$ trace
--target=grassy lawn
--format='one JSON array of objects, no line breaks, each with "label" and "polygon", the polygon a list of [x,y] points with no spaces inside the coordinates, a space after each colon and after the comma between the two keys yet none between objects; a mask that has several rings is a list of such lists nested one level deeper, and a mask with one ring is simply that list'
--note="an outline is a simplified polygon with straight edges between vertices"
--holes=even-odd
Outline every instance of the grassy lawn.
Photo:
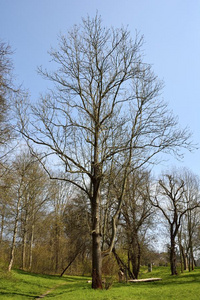
[{"label": "grassy lawn", "polygon": [[107,290],[91,290],[91,284],[87,283],[88,278],[67,276],[62,278],[55,276],[32,274],[20,271],[13,271],[9,274],[0,271],[0,299],[34,299],[40,295],[53,288],[50,293],[46,295],[45,299],[51,299],[88,300],[112,300],[116,299],[127,300],[158,300],[162,299],[179,300],[183,300],[200,299],[199,291],[200,285],[200,269],[197,269],[191,273],[187,272],[178,276],[173,277],[169,275],[169,268],[165,267],[154,268],[152,273],[147,273],[144,268],[141,273],[141,278],[154,277],[161,277],[163,281],[140,283],[123,283],[125,284],[114,283],[111,289]]}]

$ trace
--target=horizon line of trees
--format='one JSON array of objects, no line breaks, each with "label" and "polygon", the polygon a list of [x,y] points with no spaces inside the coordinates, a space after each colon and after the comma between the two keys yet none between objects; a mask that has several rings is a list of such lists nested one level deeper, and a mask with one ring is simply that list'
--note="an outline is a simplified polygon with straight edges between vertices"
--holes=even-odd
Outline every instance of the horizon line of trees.
[{"label": "horizon line of trees", "polygon": [[[19,154],[1,177],[0,216],[0,263],[6,263],[9,271],[13,266],[29,271],[64,275],[63,274],[70,271],[74,274],[91,274],[90,266],[92,255],[90,240],[92,232],[90,205],[86,197],[70,184],[56,180],[50,180],[42,166],[28,150]],[[181,265],[181,271],[188,270],[193,270],[199,257],[200,245],[199,241],[200,229],[200,184],[198,176],[186,169],[173,169],[160,176],[158,180],[152,179],[149,171],[137,171],[129,175],[125,199],[122,207],[115,244],[111,255],[103,259],[103,275],[117,275],[119,270],[123,271],[127,278],[134,279],[138,278],[141,264],[155,263],[164,265],[170,262],[172,275],[177,274],[177,265]],[[105,186],[101,198],[100,212],[102,241],[101,248],[103,252],[112,237],[112,214],[116,204],[115,196],[118,192],[117,187],[111,190],[109,186]],[[154,244],[158,245],[163,231],[167,241],[163,250],[163,255],[158,259],[159,254]],[[109,191],[111,200],[109,204],[104,199]]]}]

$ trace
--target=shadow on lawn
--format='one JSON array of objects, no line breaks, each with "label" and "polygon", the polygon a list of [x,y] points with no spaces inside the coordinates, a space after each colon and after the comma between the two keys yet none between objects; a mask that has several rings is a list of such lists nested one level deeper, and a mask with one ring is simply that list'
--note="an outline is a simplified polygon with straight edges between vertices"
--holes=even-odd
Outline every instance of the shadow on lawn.
[{"label": "shadow on lawn", "polygon": [[15,272],[22,275],[32,276],[32,277],[48,279],[52,280],[67,281],[77,282],[78,281],[82,282],[86,281],[90,279],[90,277],[73,276],[71,276],[65,275],[61,277],[58,275],[50,275],[44,274],[32,273],[28,272],[18,269],[14,271]]},{"label": "shadow on lawn", "polygon": [[12,293],[8,292],[0,292],[0,298],[3,297],[4,297],[8,298],[9,296],[12,297],[16,295],[16,296],[20,296],[25,298],[23,299],[32,299],[30,298],[34,299],[37,297],[34,295],[27,294],[23,293],[13,292]]}]

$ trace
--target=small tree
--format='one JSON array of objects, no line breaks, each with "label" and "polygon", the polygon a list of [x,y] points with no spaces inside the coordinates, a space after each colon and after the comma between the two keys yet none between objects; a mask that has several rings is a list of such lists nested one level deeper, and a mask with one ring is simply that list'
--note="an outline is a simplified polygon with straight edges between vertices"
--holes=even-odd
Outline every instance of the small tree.
[{"label": "small tree", "polygon": [[[181,147],[189,147],[188,139],[190,135],[186,130],[178,130],[177,125],[177,120],[168,112],[166,104],[158,98],[163,85],[153,73],[150,65],[142,62],[141,49],[143,39],[137,35],[134,41],[130,38],[130,34],[125,28],[115,29],[108,29],[102,26],[102,20],[98,15],[94,18],[83,19],[81,26],[74,26],[67,36],[61,36],[59,50],[51,50],[51,58],[59,66],[55,73],[40,69],[40,73],[55,84],[51,93],[41,98],[38,105],[25,105],[24,101],[19,103],[17,107],[20,121],[20,131],[33,149],[35,144],[43,148],[43,157],[56,156],[65,175],[57,178],[71,183],[86,194],[90,202],[91,207],[92,239],[92,288],[102,288],[101,273],[102,260],[101,243],[100,211],[102,186],[110,168],[121,171],[114,173],[121,177],[120,190],[116,202],[115,210],[112,215],[112,237],[109,248],[104,251],[104,255],[111,253],[114,245],[118,220],[126,189],[128,175],[132,167],[136,168],[153,159],[155,155],[161,151],[170,152],[176,152]],[[55,178],[47,164],[40,160],[51,178]]]}]

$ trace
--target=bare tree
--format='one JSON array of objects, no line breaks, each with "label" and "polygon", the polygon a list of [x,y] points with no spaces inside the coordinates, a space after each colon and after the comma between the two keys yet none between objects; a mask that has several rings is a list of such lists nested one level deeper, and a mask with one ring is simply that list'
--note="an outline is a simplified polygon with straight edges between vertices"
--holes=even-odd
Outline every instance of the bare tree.
[{"label": "bare tree", "polygon": [[164,175],[162,179],[159,180],[157,190],[157,196],[154,197],[153,205],[160,210],[163,216],[167,222],[169,226],[170,240],[170,255],[171,275],[177,275],[176,256],[176,242],[180,228],[182,220],[185,215],[199,206],[199,201],[200,200],[196,199],[192,202],[190,198],[186,197],[186,185],[184,179],[175,170],[169,174]]},{"label": "bare tree", "polygon": [[28,166],[28,165],[20,161],[15,161],[13,168],[13,172],[15,168],[15,170],[13,178],[12,192],[14,208],[13,211],[14,219],[12,239],[10,257],[8,269],[10,272],[13,265],[15,254],[16,242],[18,230],[19,221],[20,217],[20,210],[22,202],[22,198],[24,194],[25,192],[26,194],[26,187],[25,176]]},{"label": "bare tree", "polygon": [[8,100],[9,94],[12,89],[12,70],[13,68],[10,56],[11,56],[12,52],[9,46],[4,43],[0,42],[0,145],[4,145],[9,137],[10,135],[10,127],[7,121],[8,121],[7,115],[8,113]]},{"label": "bare tree", "polygon": [[182,221],[181,230],[179,238],[180,246],[180,253],[182,261],[183,261],[184,269],[189,268],[189,271],[194,269],[194,265],[195,261],[194,256],[195,249],[198,243],[197,242],[196,235],[198,228],[200,220],[199,221],[200,214],[200,210],[198,206],[193,209],[190,208],[196,205],[195,204],[199,202],[200,198],[200,184],[199,177],[191,172],[190,170],[184,168],[179,171],[185,183],[185,193],[184,195],[188,210],[184,216]]},{"label": "bare tree", "polygon": [[150,177],[148,172],[135,172],[129,176],[128,181],[128,187],[124,202],[122,206],[122,214],[124,222],[123,226],[126,238],[127,247],[128,253],[128,260],[132,266],[132,271],[134,278],[138,278],[142,256],[143,246],[145,243],[146,234],[148,230],[151,226],[153,215],[154,210],[150,201]]},{"label": "bare tree", "polygon": [[12,267],[14,261],[16,244],[17,239],[22,241],[22,267],[24,270],[28,262],[27,247],[29,241],[28,237],[33,235],[32,228],[34,221],[35,215],[44,203],[46,200],[45,194],[47,194],[47,180],[48,178],[46,174],[34,157],[30,155],[27,151],[18,155],[13,162],[11,167],[9,168],[10,172],[10,181],[9,192],[11,200],[9,204],[10,215],[9,217],[10,221],[10,225],[11,231],[10,236],[12,236],[11,248],[11,252],[8,270],[10,271]]},{"label": "bare tree", "polygon": [[63,247],[63,243],[66,243],[66,238],[64,220],[64,213],[67,205],[69,201],[71,192],[70,185],[65,182],[53,181],[51,181],[49,193],[50,200],[51,210],[50,214],[52,219],[51,224],[51,230],[52,256],[52,260],[54,264],[55,271],[56,275],[61,268],[62,268],[61,263],[61,258],[63,261],[62,253],[61,251]]},{"label": "bare tree", "polygon": [[71,244],[70,249],[68,253],[68,262],[66,267],[62,270],[61,276],[63,275],[75,260],[80,254],[84,258],[85,254],[91,258],[91,247],[89,241],[90,241],[91,223],[91,217],[90,215],[88,199],[86,199],[86,195],[82,193],[78,193],[73,196],[71,200],[66,206],[64,212],[64,228],[68,242],[69,241],[70,246]]},{"label": "bare tree", "polygon": [[[26,184],[26,190],[23,195],[22,199],[21,212],[21,227],[22,249],[22,269],[26,269],[29,264],[29,269],[31,269],[32,261],[32,250],[34,238],[34,229],[35,223],[37,219],[37,214],[41,209],[47,201],[49,197],[49,184],[47,175],[44,171],[39,162],[32,157],[28,151],[23,154],[22,159],[28,166],[25,175],[24,181]],[[28,252],[27,245],[29,245],[29,250]]]},{"label": "bare tree", "polygon": [[[9,172],[5,172],[5,170],[2,171],[0,178],[0,215],[1,219],[0,232],[0,244],[2,243],[6,234],[5,232],[5,228],[7,227],[8,220],[11,216],[11,213],[10,208],[12,205],[12,195],[11,188],[13,183],[13,179],[11,174]],[[9,168],[9,166],[7,166],[7,171]]]},{"label": "bare tree", "polygon": [[14,81],[12,57],[13,52],[9,45],[0,40],[0,166],[6,168],[5,159],[7,159],[8,153],[15,147],[11,142],[15,136],[14,132],[13,119],[14,116],[12,114],[15,102],[15,100],[21,92],[19,88],[14,87]]},{"label": "bare tree", "polygon": [[[38,105],[26,106],[20,102],[17,106],[20,122],[20,131],[34,150],[34,144],[43,149],[43,158],[56,157],[55,163],[65,170],[65,176],[57,178],[71,183],[85,193],[90,201],[91,206],[93,255],[92,264],[92,288],[102,288],[101,275],[102,256],[101,252],[100,199],[102,183],[108,173],[109,168],[113,165],[115,169],[119,168],[118,176],[122,176],[120,192],[116,200],[116,209],[112,217],[112,224],[113,234],[109,249],[103,253],[111,253],[114,243],[118,218],[124,198],[127,182],[127,177],[132,167],[137,168],[153,159],[155,155],[161,151],[170,152],[177,152],[182,147],[190,147],[188,140],[190,136],[187,130],[179,130],[177,121],[167,109],[166,104],[158,98],[163,85],[152,72],[150,65],[142,62],[141,49],[143,39],[137,35],[134,41],[130,38],[130,34],[126,28],[114,29],[108,29],[102,26],[101,18],[97,14],[96,17],[83,19],[81,26],[74,26],[67,36],[61,36],[59,50],[51,50],[51,58],[59,66],[55,73],[40,69],[40,73],[55,84],[50,93],[40,99]],[[55,177],[42,159],[41,162],[51,178]]]}]

